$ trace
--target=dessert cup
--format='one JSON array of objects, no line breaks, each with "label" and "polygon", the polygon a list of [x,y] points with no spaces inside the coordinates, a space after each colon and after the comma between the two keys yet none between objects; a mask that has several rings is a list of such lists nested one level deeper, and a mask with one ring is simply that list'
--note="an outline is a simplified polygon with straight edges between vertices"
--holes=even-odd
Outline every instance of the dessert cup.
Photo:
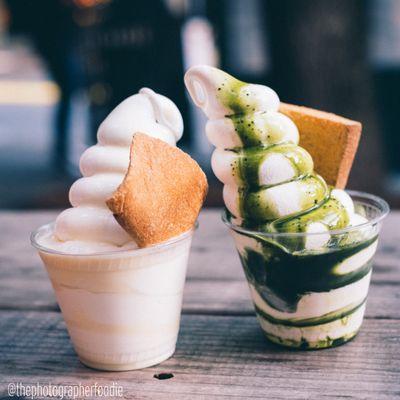
[{"label": "dessert cup", "polygon": [[106,252],[86,255],[64,253],[41,246],[39,238],[52,232],[54,228],[53,223],[41,227],[33,233],[31,239],[45,265],[70,336],[74,347],[82,363],[98,370],[119,371],[143,368],[157,364],[169,358],[174,352],[179,328],[183,290],[191,241],[194,229],[163,243],[146,248],[130,250]]},{"label": "dessert cup", "polygon": [[[332,347],[347,342],[355,336],[361,327],[367,298],[372,267],[372,259],[377,248],[378,236],[382,221],[389,211],[387,203],[378,197],[360,192],[348,191],[354,201],[356,212],[366,218],[368,222],[355,226],[323,233],[265,233],[244,228],[233,223],[230,214],[224,211],[223,220],[229,228],[235,242],[249,286],[257,317],[266,336],[271,341],[284,346],[303,349],[316,349]],[[310,246],[313,250],[305,250]]]}]

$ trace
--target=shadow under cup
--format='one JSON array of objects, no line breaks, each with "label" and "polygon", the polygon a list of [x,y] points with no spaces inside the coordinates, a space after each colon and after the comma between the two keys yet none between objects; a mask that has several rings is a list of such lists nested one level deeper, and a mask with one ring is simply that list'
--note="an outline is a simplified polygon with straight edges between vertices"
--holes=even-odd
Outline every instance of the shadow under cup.
[{"label": "shadow under cup", "polygon": [[33,233],[31,239],[45,265],[70,336],[74,347],[81,361],[88,366],[101,370],[118,371],[144,368],[162,362],[174,353],[179,329],[183,291],[190,247],[194,229],[163,243],[146,248],[130,250],[124,250],[84,255],[64,253],[40,246],[40,238],[53,230],[53,224],[43,226]]},{"label": "shadow under cup", "polygon": [[[378,244],[378,236],[382,221],[389,211],[389,207],[385,201],[375,196],[360,192],[348,191],[354,202],[356,212],[366,218],[368,222],[357,226],[323,233],[265,233],[246,229],[232,223],[228,213],[223,212],[223,220],[230,230],[235,242],[249,286],[256,313],[261,326],[268,339],[278,344],[294,348],[307,349],[327,348],[345,343],[354,337],[360,329],[364,314],[372,268],[372,260]],[[305,250],[306,242],[312,240],[312,250]],[[325,243],[318,248],[318,243]]]}]

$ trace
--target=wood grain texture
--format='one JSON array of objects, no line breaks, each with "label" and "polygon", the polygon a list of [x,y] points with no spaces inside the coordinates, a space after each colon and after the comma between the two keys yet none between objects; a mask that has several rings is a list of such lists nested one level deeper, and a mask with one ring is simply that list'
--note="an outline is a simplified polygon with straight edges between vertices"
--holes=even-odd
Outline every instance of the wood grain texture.
[{"label": "wood grain texture", "polygon": [[[29,231],[55,218],[56,212],[0,213],[0,299],[0,397],[5,396],[8,382],[67,384],[109,384],[116,382],[124,387],[124,399],[262,399],[319,399],[323,398],[388,399],[398,398],[400,394],[400,261],[400,213],[392,213],[385,223],[376,257],[366,316],[360,335],[350,343],[338,348],[312,352],[286,350],[269,343],[264,337],[255,317],[242,270],[233,243],[220,219],[220,210],[207,210],[200,215],[200,227],[194,238],[185,290],[181,331],[175,355],[161,365],[143,370],[118,373],[108,373],[91,370],[80,364],[73,350],[44,269],[34,249],[29,246]],[[175,376],[168,380],[157,380],[152,375],[169,371]]]},{"label": "wood grain texture", "polygon": [[[308,399],[335,398],[394,399],[400,392],[400,358],[398,354],[400,343],[400,321],[386,320],[366,320],[359,336],[345,346],[321,351],[291,351],[270,344],[264,337],[254,317],[208,316],[183,315],[180,335],[175,355],[161,365],[143,370],[118,373],[108,373],[91,370],[80,364],[71,346],[60,314],[56,312],[43,312],[1,311],[0,316],[0,349],[1,353],[0,376],[0,393],[5,394],[7,382],[67,384],[72,383],[90,384],[96,382],[103,384],[117,383],[124,386],[124,399],[208,399],[221,398]],[[174,378],[163,381],[154,379],[153,375],[161,372],[173,372]]]},{"label": "wood grain texture", "polygon": [[[199,220],[200,224],[194,238],[189,263],[187,283],[185,289],[184,312],[206,312],[253,313],[243,272],[231,238],[220,218],[220,209],[202,211]],[[53,310],[57,309],[51,286],[48,280],[43,266],[34,248],[29,245],[29,233],[42,224],[52,221],[58,212],[0,212],[0,218],[0,301],[0,309],[36,309]],[[400,213],[394,211],[385,222],[376,256],[367,316],[372,317],[400,317],[399,299],[400,295],[400,232]]]}]

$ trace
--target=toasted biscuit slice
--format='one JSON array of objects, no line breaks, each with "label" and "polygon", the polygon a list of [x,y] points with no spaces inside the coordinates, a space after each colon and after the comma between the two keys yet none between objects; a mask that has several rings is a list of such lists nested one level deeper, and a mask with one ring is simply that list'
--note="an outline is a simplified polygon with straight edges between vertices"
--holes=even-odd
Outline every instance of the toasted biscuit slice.
[{"label": "toasted biscuit slice", "polygon": [[179,149],[171,146],[162,141],[141,133],[136,133],[131,144],[129,168],[124,180],[110,199],[106,203],[119,223],[134,239],[140,247],[145,247],[165,241],[187,231],[193,227],[206,195],[208,187],[206,177],[200,167],[190,156]]},{"label": "toasted biscuit slice", "polygon": [[281,103],[280,108],[280,112],[292,119],[299,129],[300,137],[300,145],[310,153],[314,161],[315,171],[323,177],[329,185],[339,188],[345,188],[358,145],[361,133],[362,126],[359,122],[347,119],[334,114],[299,106]]}]

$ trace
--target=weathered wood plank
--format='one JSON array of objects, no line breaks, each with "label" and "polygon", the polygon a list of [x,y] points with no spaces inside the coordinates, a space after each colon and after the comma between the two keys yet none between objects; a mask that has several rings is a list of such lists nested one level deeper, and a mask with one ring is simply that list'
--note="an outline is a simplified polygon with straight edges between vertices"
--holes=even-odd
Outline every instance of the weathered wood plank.
[{"label": "weathered wood plank", "polygon": [[[185,290],[184,312],[204,312],[208,310],[217,313],[252,313],[252,308],[241,266],[231,239],[219,216],[220,210],[204,210],[200,217],[200,227],[195,236],[189,263],[188,279]],[[40,260],[35,251],[29,244],[29,232],[38,226],[55,218],[56,212],[0,212],[0,219],[0,301],[0,309],[57,309],[52,289]],[[400,318],[400,307],[398,307],[400,294],[400,246],[400,230],[396,229],[400,222],[400,213],[393,213],[386,222],[382,235],[381,244],[376,257],[372,288],[367,311],[367,317],[388,318]]]},{"label": "weathered wood plank", "polygon": [[[195,278],[232,279],[237,278],[241,279],[243,275],[236,255],[236,251],[227,229],[220,220],[220,209],[206,209],[201,214],[199,218],[200,225],[193,242],[191,260],[190,258],[188,277]],[[30,232],[39,226],[54,219],[58,212],[46,212],[40,211],[38,212],[0,212],[0,253],[2,270],[7,269],[9,277],[16,270],[33,277],[41,270],[37,268],[40,263],[35,251],[28,245]],[[400,240],[400,212],[392,212],[385,222],[381,235],[380,245],[376,257],[375,280],[400,280],[400,248],[398,244]]]},{"label": "weathered wood plank", "polygon": [[[154,399],[235,398],[302,399],[338,398],[391,399],[398,397],[400,390],[400,358],[398,350],[400,343],[400,322],[391,320],[366,320],[359,336],[350,343],[338,348],[320,351],[290,351],[270,344],[263,336],[254,317],[202,316],[184,316],[176,353],[173,357],[159,366],[143,370],[118,373],[107,373],[90,370],[81,365],[73,352],[60,314],[55,312],[35,312],[1,311],[0,316],[0,351],[1,355],[0,372],[0,393],[5,395],[8,382],[67,384],[89,383],[109,384],[116,382],[124,387],[124,398]],[[173,372],[174,378],[167,380],[155,380],[152,375],[160,372]]]},{"label": "weathered wood plank", "polygon": [[[194,278],[202,278],[225,279],[242,278],[242,273],[233,243],[226,228],[220,220],[220,209],[205,209],[199,217],[200,226],[194,238],[188,276]],[[28,245],[30,232],[39,226],[54,219],[58,212],[33,211],[35,212],[0,212],[0,252],[2,271],[6,266],[9,273],[17,269],[33,278],[38,271],[37,267],[40,263],[35,251]],[[400,212],[392,212],[386,220],[381,235],[380,245],[376,257],[375,280],[400,280],[400,229]]]},{"label": "weathered wood plank", "polygon": [[[186,282],[183,305],[183,314],[202,314],[206,313],[232,315],[253,315],[254,311],[245,278],[241,280],[226,281],[207,279],[208,280],[190,279]],[[8,280],[9,286],[1,288],[0,309],[13,310],[59,310],[47,277],[43,277],[41,281],[29,286],[20,280]],[[377,318],[400,319],[400,285],[394,284],[375,284],[371,286],[367,307],[366,318]],[[16,297],[16,292],[21,293],[20,297]]]}]

